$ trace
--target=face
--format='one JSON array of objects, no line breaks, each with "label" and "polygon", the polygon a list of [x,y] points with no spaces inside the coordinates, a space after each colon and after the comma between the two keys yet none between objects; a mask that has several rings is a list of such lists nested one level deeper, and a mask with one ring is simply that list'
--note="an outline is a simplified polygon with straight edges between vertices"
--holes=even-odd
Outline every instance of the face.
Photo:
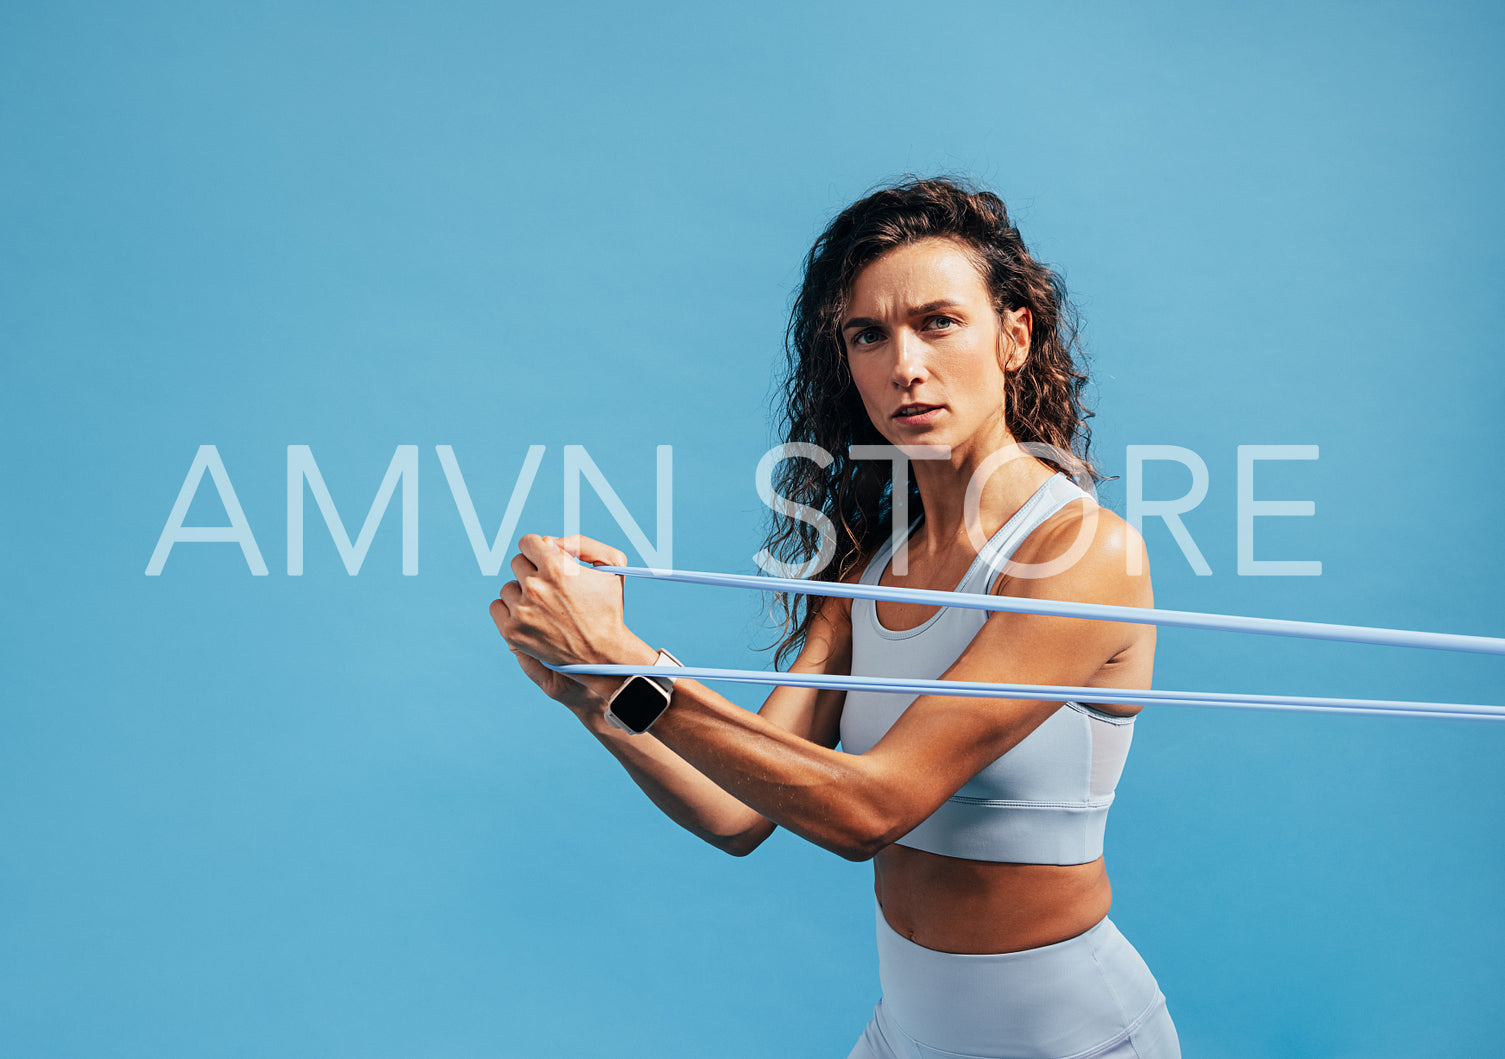
[{"label": "face", "polygon": [[950,445],[954,454],[974,448],[991,450],[1011,440],[1005,421],[1005,367],[1012,371],[1027,357],[1030,319],[1027,308],[997,314],[985,281],[962,244],[950,239],[936,238],[902,246],[883,255],[859,273],[841,327],[850,372],[873,424],[890,443],[898,445]]}]

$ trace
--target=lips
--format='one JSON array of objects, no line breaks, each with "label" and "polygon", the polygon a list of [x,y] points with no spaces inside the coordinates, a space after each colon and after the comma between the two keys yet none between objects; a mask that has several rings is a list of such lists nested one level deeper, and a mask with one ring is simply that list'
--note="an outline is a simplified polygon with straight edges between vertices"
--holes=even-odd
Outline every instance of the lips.
[{"label": "lips", "polygon": [[928,422],[944,407],[918,403],[913,403],[901,407],[892,415],[894,420],[904,425],[919,425]]}]

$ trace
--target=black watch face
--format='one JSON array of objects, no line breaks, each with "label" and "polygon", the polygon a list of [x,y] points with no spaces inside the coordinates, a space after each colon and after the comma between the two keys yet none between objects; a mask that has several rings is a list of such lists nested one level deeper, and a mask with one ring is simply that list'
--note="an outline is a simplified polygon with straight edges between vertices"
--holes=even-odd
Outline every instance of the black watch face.
[{"label": "black watch face", "polygon": [[643,732],[661,715],[668,705],[668,698],[661,686],[643,676],[635,676],[623,687],[613,700],[610,707],[612,714],[632,731]]}]

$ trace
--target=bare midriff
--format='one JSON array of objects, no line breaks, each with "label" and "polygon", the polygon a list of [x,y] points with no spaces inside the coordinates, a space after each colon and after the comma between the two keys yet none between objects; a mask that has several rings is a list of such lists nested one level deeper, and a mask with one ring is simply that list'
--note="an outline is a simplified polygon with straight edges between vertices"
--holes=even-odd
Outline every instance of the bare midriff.
[{"label": "bare midriff", "polygon": [[1103,858],[1079,865],[1000,863],[954,858],[894,844],[883,849],[874,857],[876,895],[886,920],[894,931],[921,946],[945,952],[974,954],[1014,952],[1059,942],[1086,932],[1108,914],[1112,894]]}]

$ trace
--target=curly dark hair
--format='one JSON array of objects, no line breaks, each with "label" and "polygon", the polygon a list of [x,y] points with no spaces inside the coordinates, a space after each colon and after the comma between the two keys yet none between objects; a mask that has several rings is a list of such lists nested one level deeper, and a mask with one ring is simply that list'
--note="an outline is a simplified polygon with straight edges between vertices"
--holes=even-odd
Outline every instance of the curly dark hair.
[{"label": "curly dark hair", "polygon": [[[1038,458],[1075,477],[1103,478],[1088,460],[1091,414],[1081,399],[1088,379],[1078,347],[1078,318],[1059,275],[1031,256],[999,197],[954,178],[912,179],[874,191],[839,214],[815,242],[806,259],[802,284],[786,329],[781,432],[787,442],[817,446],[833,457],[827,467],[802,457],[782,460],[771,479],[777,496],[825,514],[836,533],[834,556],[807,576],[838,582],[866,559],[892,533],[892,477],[888,461],[850,459],[849,446],[887,443],[868,418],[847,366],[839,325],[859,272],[891,249],[929,238],[953,238],[968,250],[990,290],[996,312],[1028,307],[1033,320],[1028,357],[1008,378],[1006,424],[1017,442],[1046,442],[1057,454]],[[821,552],[821,528],[780,507],[774,512],[765,542],[766,554],[788,565],[812,565]],[[776,666],[801,649],[815,613],[808,596],[779,594],[784,634],[777,644]],[[910,511],[924,510],[914,478],[910,478]]]}]

